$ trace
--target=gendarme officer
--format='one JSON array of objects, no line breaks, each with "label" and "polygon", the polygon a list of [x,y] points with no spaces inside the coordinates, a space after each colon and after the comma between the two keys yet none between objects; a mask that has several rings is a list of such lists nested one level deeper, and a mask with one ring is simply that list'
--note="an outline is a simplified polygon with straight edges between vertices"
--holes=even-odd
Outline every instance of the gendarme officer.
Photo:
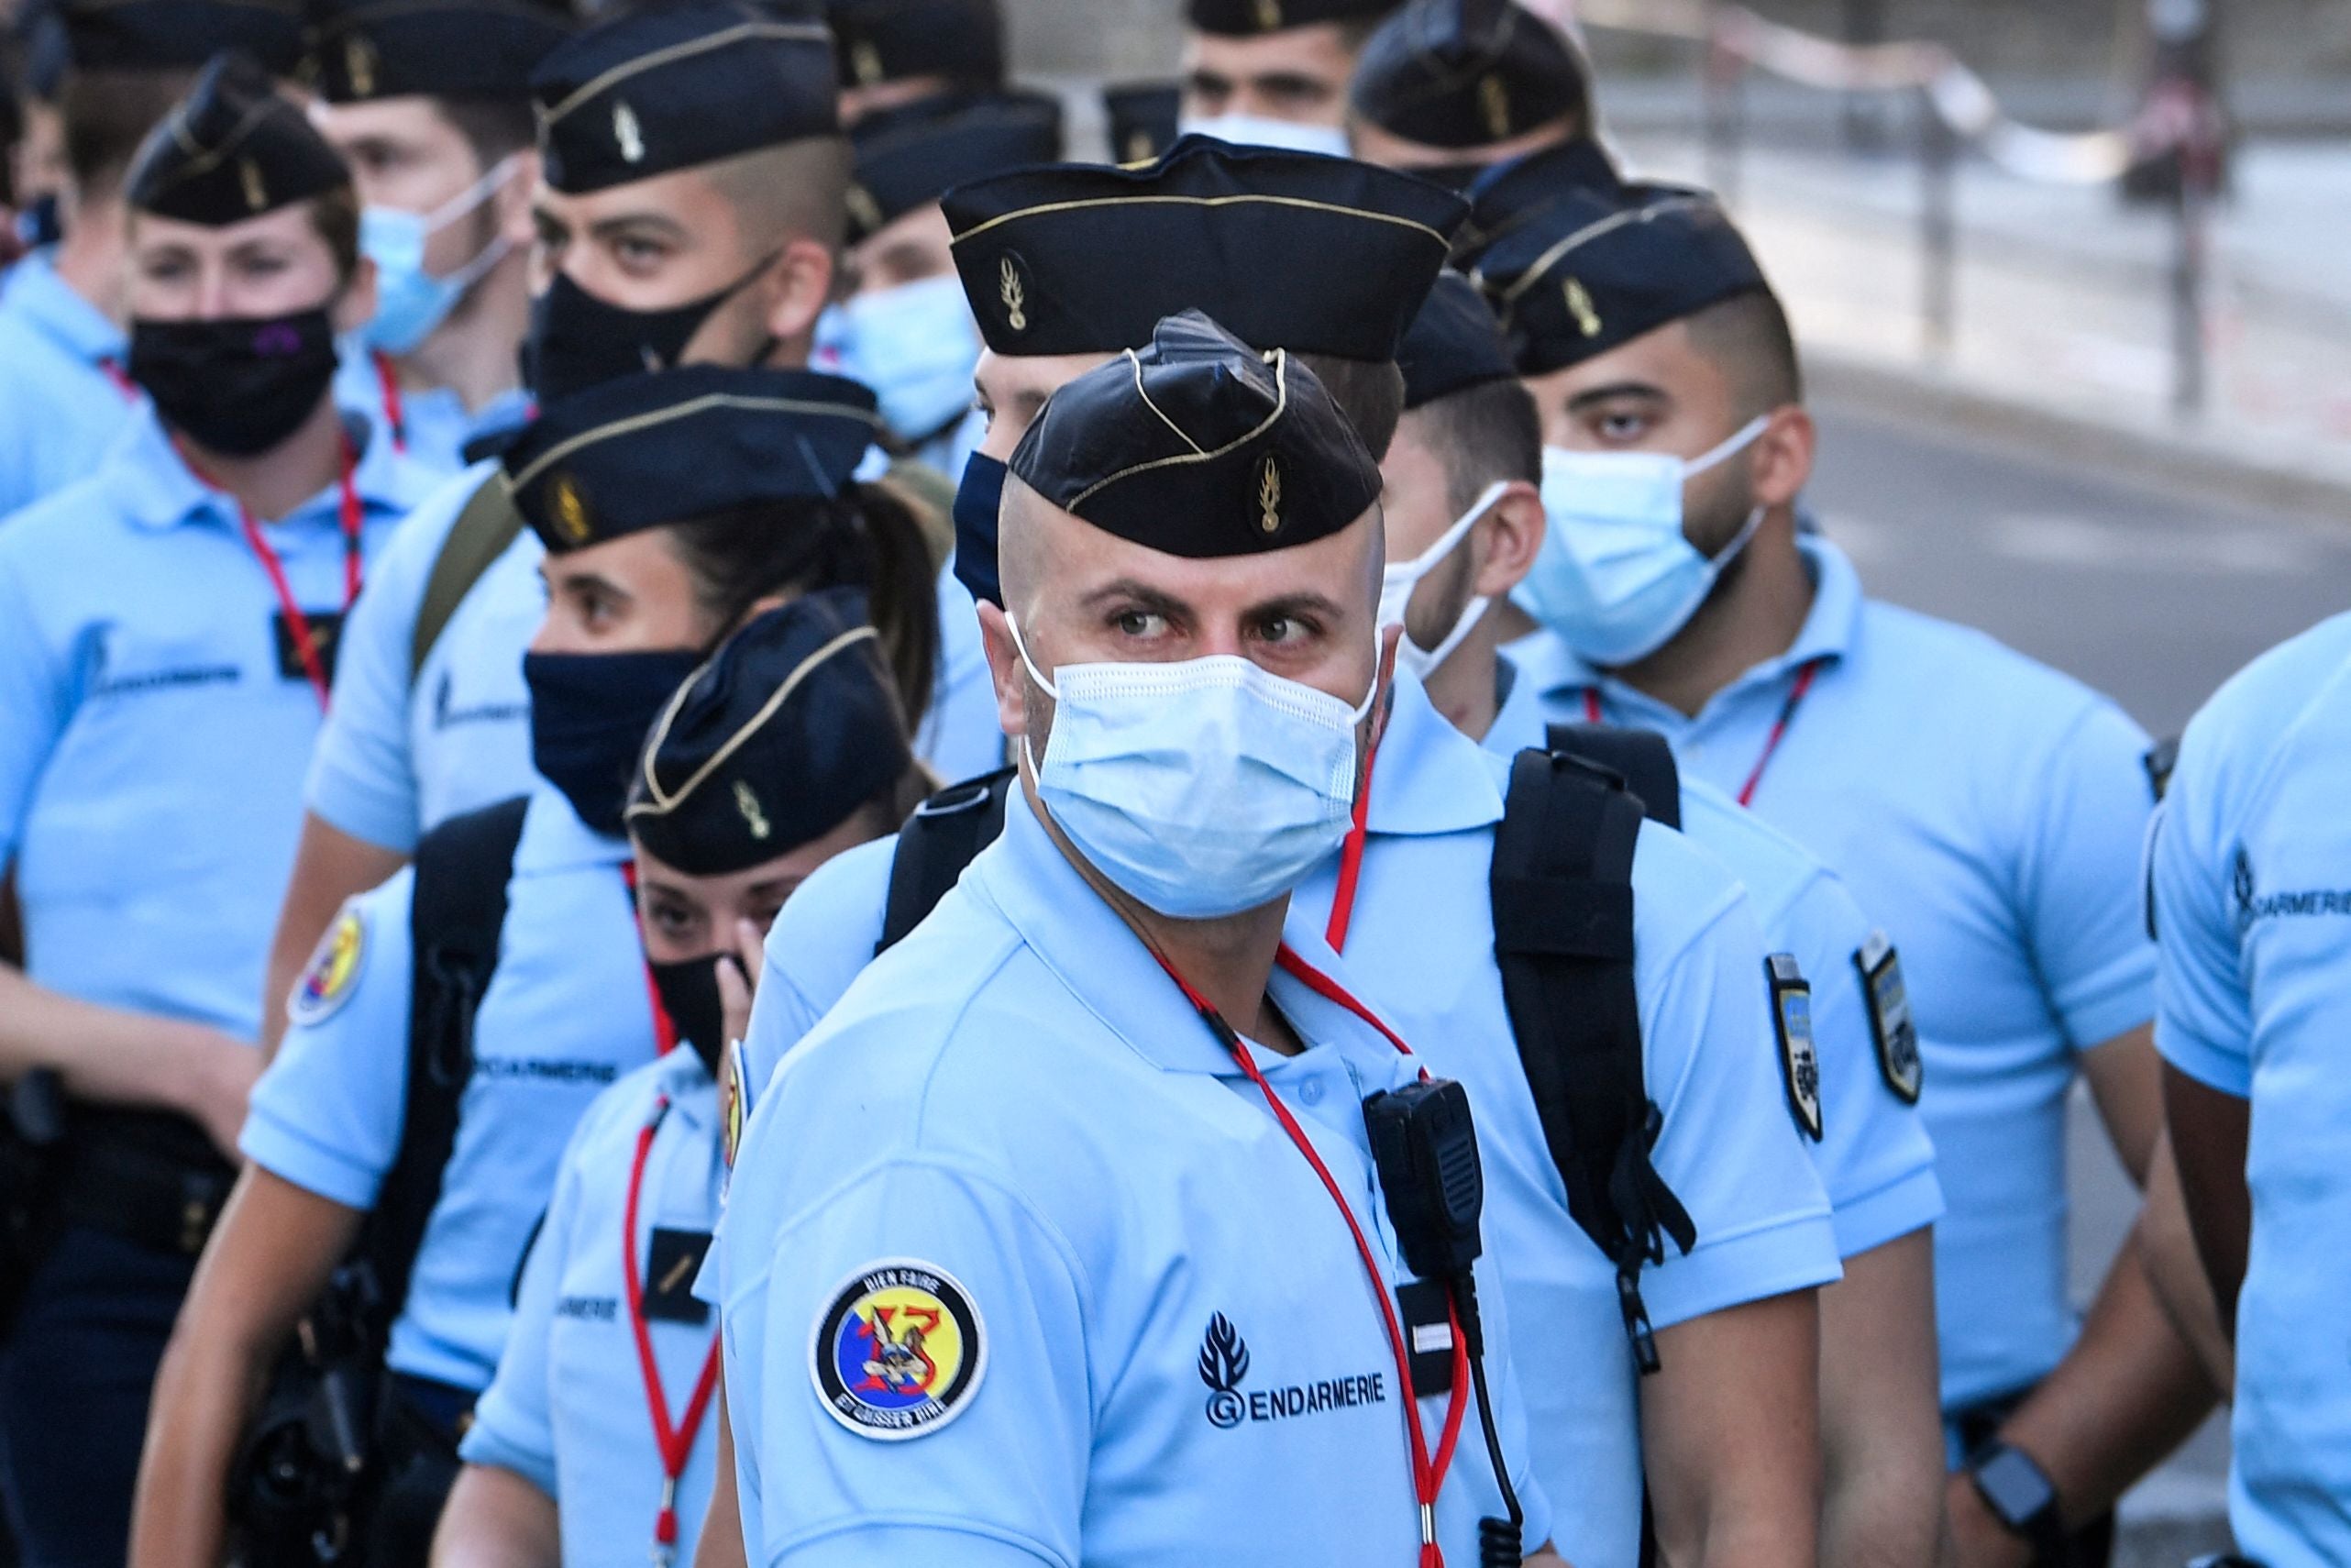
[{"label": "gendarme officer", "polygon": [[273,900],[292,859],[300,776],[327,700],[337,632],[394,520],[424,489],[379,427],[338,414],[330,395],[337,331],[365,317],[370,300],[356,250],[357,207],[345,167],[257,65],[233,55],[217,62],[149,141],[129,175],[129,372],[149,392],[105,465],[0,528],[0,871],[12,872],[24,917],[29,967],[0,967],[0,1077],[47,1069],[72,1099],[45,1259],[0,1264],[25,1294],[0,1368],[0,1428],[8,1503],[31,1563],[119,1562],[151,1376],[231,1173],[227,1161],[259,1056],[260,961]]},{"label": "gendarme officer", "polygon": [[1336,955],[1284,945],[1286,893],[1343,835],[1381,673],[1373,624],[1378,470],[1312,374],[1280,351],[1265,360],[1201,316],[1164,322],[1153,347],[1063,387],[1015,455],[1006,504],[1005,612],[983,611],[1004,726],[1019,739],[1023,778],[1005,828],[929,922],[873,966],[770,1086],[763,1115],[794,1132],[738,1169],[723,1238],[724,1326],[744,1535],[755,1562],[805,1565],[934,1558],[962,1562],[1326,1562],[1475,1560],[1480,1519],[1522,1505],[1527,1540],[1548,1539],[1549,1505],[1529,1486],[1513,1506],[1497,1488],[1524,1439],[1502,1334],[1488,1337],[1499,1453],[1444,1452],[1440,1432],[1470,1396],[1468,1369],[1418,1398],[1404,1322],[1421,1321],[1373,1165],[1362,1096],[1414,1084],[1418,1063],[1364,1005]]}]

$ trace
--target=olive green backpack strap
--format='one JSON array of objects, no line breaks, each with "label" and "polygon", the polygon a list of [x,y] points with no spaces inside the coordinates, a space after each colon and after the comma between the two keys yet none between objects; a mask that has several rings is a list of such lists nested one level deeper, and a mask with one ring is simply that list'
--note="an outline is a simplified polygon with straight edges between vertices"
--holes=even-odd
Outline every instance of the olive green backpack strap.
[{"label": "olive green backpack strap", "polygon": [[930,553],[934,569],[944,569],[952,555],[955,541],[953,513],[956,483],[927,464],[904,458],[892,462],[883,478],[908,505]]},{"label": "olive green backpack strap", "polygon": [[520,533],[523,524],[501,473],[490,474],[466,502],[436,557],[428,580],[413,637],[409,676],[413,687],[437,639],[471,588]]}]

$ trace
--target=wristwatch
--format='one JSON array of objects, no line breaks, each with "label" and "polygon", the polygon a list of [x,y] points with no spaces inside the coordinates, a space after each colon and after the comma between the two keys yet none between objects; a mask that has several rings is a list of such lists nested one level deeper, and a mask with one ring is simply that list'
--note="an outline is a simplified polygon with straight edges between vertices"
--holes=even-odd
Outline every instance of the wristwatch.
[{"label": "wristwatch", "polygon": [[2068,1562],[2069,1540],[2062,1525],[2059,1498],[2055,1486],[2035,1460],[2024,1451],[1996,1440],[1977,1450],[1966,1466],[1972,1484],[1993,1515],[2008,1531],[2031,1543],[2037,1565],[2060,1568]]}]

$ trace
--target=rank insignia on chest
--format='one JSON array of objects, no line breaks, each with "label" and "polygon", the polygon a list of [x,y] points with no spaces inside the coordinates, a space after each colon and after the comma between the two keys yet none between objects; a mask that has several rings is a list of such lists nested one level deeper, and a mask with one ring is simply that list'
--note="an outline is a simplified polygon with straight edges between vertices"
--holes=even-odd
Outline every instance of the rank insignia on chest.
[{"label": "rank insignia on chest", "polygon": [[311,669],[304,656],[304,636],[318,662],[320,675],[331,687],[346,613],[338,611],[305,612],[303,616],[303,636],[298,636],[293,623],[282,610],[271,615],[271,633],[274,655],[281,678],[292,680],[308,680]]},{"label": "rank insignia on chest", "polygon": [[289,1020],[297,1026],[314,1026],[332,1017],[348,1000],[362,972],[367,950],[367,922],[358,910],[347,904],[326,933],[288,999]]},{"label": "rank insignia on chest", "polygon": [[1896,949],[1882,931],[1875,931],[1853,958],[1860,977],[1882,1074],[1890,1090],[1905,1104],[1916,1104],[1923,1087],[1924,1070],[1917,1032]]},{"label": "rank insignia on chest", "polygon": [[924,1435],[960,1415],[977,1392],[986,1367],[987,1346],[983,1323],[968,1294],[955,1278],[918,1259],[888,1259],[862,1267],[834,1293],[820,1316],[811,1339],[811,1372],[819,1397],[829,1414],[850,1430],[877,1441],[903,1441]]},{"label": "rank insignia on chest", "polygon": [[710,1306],[694,1296],[691,1287],[712,1242],[711,1232],[657,1228],[651,1231],[642,1311],[646,1321],[669,1321],[698,1327],[707,1322]]},{"label": "rank insignia on chest", "polygon": [[1819,1066],[1811,1017],[1811,990],[1795,959],[1788,954],[1772,954],[1766,959],[1772,1013],[1790,1110],[1800,1130],[1816,1143],[1825,1136]]}]

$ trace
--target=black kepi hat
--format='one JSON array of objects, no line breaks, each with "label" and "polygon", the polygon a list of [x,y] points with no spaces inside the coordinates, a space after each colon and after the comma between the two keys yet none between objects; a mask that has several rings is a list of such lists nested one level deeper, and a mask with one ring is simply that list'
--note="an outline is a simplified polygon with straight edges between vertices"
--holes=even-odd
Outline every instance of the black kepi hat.
[{"label": "black kepi hat", "polygon": [[1584,193],[1553,205],[1485,252],[1472,277],[1500,318],[1520,375],[1539,375],[1581,362],[1728,298],[1769,291],[1768,282],[1745,241],[1714,197],[1702,191],[1662,185],[1629,185],[1612,193]]},{"label": "black kepi hat", "polygon": [[879,428],[873,392],[854,381],[811,371],[692,365],[633,374],[586,388],[548,405],[501,458],[503,477],[521,516],[557,555],[654,527],[751,511],[781,502],[829,500],[843,493]]},{"label": "black kepi hat", "polygon": [[1109,533],[1164,553],[1199,559],[1257,553],[1304,545],[1347,528],[1377,502],[1382,484],[1379,468],[1349,421],[1310,370],[1283,348],[1263,355],[1196,310],[1160,322],[1149,344],[1064,384],[1048,401],[1009,461],[1010,475],[1054,506]]},{"label": "black kepi hat", "polygon": [[1016,171],[954,189],[944,199],[959,273],[988,348],[1002,355],[1036,356],[1118,351],[1148,342],[1159,320],[1189,308],[1201,310],[1247,344],[1360,360],[1387,361],[1440,266],[1466,205],[1458,196],[1409,176],[1346,159],[1236,146],[1197,135],[1181,139],[1159,162],[1135,169],[1076,163]]},{"label": "black kepi hat", "polygon": [[1252,37],[1322,23],[1374,23],[1393,9],[1396,0],[1187,0],[1186,17],[1190,27],[1203,33],[1233,37]]},{"label": "black kepi hat", "polygon": [[303,19],[299,0],[67,0],[61,12],[72,63],[82,71],[194,69],[226,50],[242,50],[273,75],[292,73],[302,54]]},{"label": "black kepi hat", "polygon": [[526,98],[531,73],[550,50],[574,30],[568,8],[551,0],[309,0],[307,38],[303,74],[328,102],[346,103],[403,95],[520,102]]},{"label": "black kepi hat", "polygon": [[1582,122],[1588,114],[1589,72],[1562,31],[1512,0],[1412,0],[1380,27],[1364,45],[1351,85],[1351,105],[1359,116],[1397,138],[1434,147],[1467,149],[1505,142],[1566,120]]},{"label": "black kepi hat", "polygon": [[879,655],[860,591],[836,588],[808,594],[751,620],[684,684],[655,722],[633,777],[624,818],[629,833],[648,854],[688,876],[717,876],[748,869],[824,836],[900,779],[912,763],[896,696]]},{"label": "black kepi hat", "polygon": [[1517,378],[1518,372],[1497,320],[1474,285],[1460,273],[1449,271],[1440,276],[1407,333],[1396,358],[1405,385],[1404,406],[1408,411],[1476,386]]},{"label": "black kepi hat", "polygon": [[996,0],[833,0],[827,15],[837,43],[840,84],[850,89],[915,78],[938,77],[962,87],[998,87],[1004,83],[1004,24]]},{"label": "black kepi hat", "polygon": [[126,200],[136,210],[214,227],[237,223],[350,183],[348,169],[298,107],[278,92],[272,77],[248,55],[234,52],[219,56],[207,65],[186,97],[150,133],[134,159],[125,181]]},{"label": "black kepi hat", "polygon": [[1139,163],[1161,157],[1178,137],[1182,85],[1169,82],[1143,82],[1106,85],[1101,94],[1112,160],[1121,163]]},{"label": "black kepi hat", "polygon": [[590,193],[797,140],[839,133],[831,35],[816,13],[745,0],[690,0],[630,11],[557,44],[534,72],[529,85],[538,116],[544,176],[551,187],[568,193]]},{"label": "black kepi hat", "polygon": [[1053,162],[1062,157],[1063,137],[1061,100],[1048,94],[1015,92],[940,95],[865,116],[851,130],[856,177],[848,197],[851,240],[859,239],[904,214],[938,200],[948,188],[1013,169]]}]

